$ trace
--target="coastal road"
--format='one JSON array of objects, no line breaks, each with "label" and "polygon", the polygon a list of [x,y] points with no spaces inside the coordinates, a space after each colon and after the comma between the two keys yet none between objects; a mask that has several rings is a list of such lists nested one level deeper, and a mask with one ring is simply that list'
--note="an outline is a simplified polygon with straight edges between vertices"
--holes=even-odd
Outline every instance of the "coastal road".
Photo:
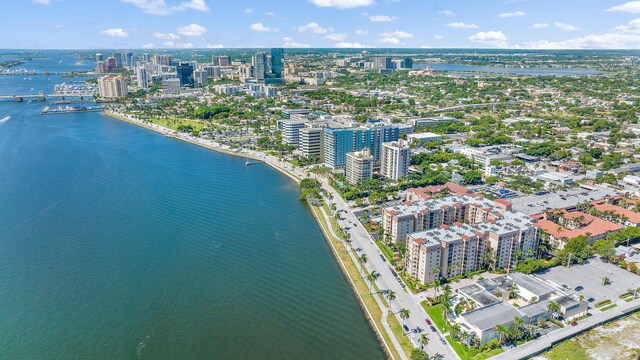
[{"label": "coastal road", "polygon": [[360,254],[366,254],[368,260],[366,266],[370,271],[374,270],[380,274],[377,284],[379,289],[394,291],[397,299],[392,302],[392,310],[400,323],[404,321],[399,316],[399,310],[403,308],[410,310],[410,317],[404,322],[410,328],[410,337],[414,345],[419,347],[421,334],[427,332],[430,342],[424,350],[431,355],[440,354],[446,359],[458,359],[457,353],[447,344],[442,344],[440,340],[444,338],[440,331],[432,332],[426,322],[429,317],[410,291],[405,289],[404,284],[394,276],[391,266],[386,260],[368,232],[352,212],[348,205],[336,191],[323,178],[322,183],[324,189],[332,194],[333,198],[332,202],[336,203],[336,209],[342,212],[341,228],[349,227],[349,232],[353,241],[353,248],[360,249]]}]

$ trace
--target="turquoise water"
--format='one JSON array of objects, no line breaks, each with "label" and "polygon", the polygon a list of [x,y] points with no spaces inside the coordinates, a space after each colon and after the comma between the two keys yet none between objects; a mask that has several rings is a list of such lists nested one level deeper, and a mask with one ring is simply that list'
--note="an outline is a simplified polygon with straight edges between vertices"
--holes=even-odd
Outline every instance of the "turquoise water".
[{"label": "turquoise water", "polygon": [[[0,359],[379,359],[385,357],[378,342],[310,212],[297,199],[297,186],[284,176],[263,165],[244,167],[244,159],[223,155],[182,142],[94,113],[40,116],[43,103],[4,103],[0,103],[0,117],[11,113],[12,119],[0,126]],[[0,93],[53,87],[53,79],[41,76],[28,80],[18,77],[0,77]]]}]

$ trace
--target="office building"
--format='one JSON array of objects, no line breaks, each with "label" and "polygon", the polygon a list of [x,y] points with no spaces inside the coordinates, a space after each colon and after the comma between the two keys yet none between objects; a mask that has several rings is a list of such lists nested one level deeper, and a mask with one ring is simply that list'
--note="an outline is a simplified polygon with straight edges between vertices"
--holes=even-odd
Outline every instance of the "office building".
[{"label": "office building", "polygon": [[400,64],[400,68],[403,69],[412,69],[413,67],[413,59],[411,58],[404,58],[401,62]]},{"label": "office building", "polygon": [[124,59],[123,53],[118,52],[114,52],[112,55],[112,56],[115,60],[115,68],[122,68],[124,65],[125,57]]},{"label": "office building", "polygon": [[179,95],[180,93],[181,86],[181,82],[179,78],[166,78],[168,79],[163,79],[161,84],[162,86],[163,93],[169,95]]},{"label": "office building", "polygon": [[109,65],[108,61],[101,61],[97,63],[96,70],[97,73],[107,73],[109,70]]},{"label": "office building", "polygon": [[374,57],[373,68],[376,69],[393,69],[393,65],[392,60],[390,57],[376,57],[375,59]]},{"label": "office building", "polygon": [[108,57],[106,61],[107,61],[107,66],[108,70],[113,70],[117,68],[117,61],[115,57],[111,56],[112,57]]},{"label": "office building", "polygon": [[407,135],[408,140],[412,143],[417,143],[415,144],[423,145],[429,143],[440,143],[443,141],[443,137],[441,135],[429,132],[425,132],[427,133],[421,133],[411,134]]},{"label": "office building", "polygon": [[137,71],[137,84],[140,89],[148,90],[149,86],[149,81],[148,72],[146,68],[142,67],[138,67],[136,71]]},{"label": "office building", "polygon": [[133,53],[129,52],[125,54],[125,62],[126,66],[130,66],[129,67],[133,65],[134,55]]},{"label": "office building", "polygon": [[212,55],[212,65],[217,66],[229,66],[231,62],[229,56],[218,56],[214,55],[213,57]]},{"label": "office building", "polygon": [[254,54],[252,60],[253,72],[252,77],[259,81],[264,81],[268,65],[267,64],[267,56],[265,52],[258,52]]},{"label": "office building", "polygon": [[96,63],[103,61],[105,60],[103,59],[105,59],[103,54],[101,53],[96,53],[95,57]]},{"label": "office building", "polygon": [[220,66],[213,66],[207,65],[202,68],[202,70],[206,71],[208,80],[209,79],[219,79],[221,76]]},{"label": "office building", "polygon": [[151,58],[150,54],[146,53],[145,52],[142,56],[142,61],[145,62],[151,62]]},{"label": "office building", "polygon": [[273,78],[282,78],[283,74],[283,67],[284,49],[280,48],[271,48],[271,74]]},{"label": "office building", "polygon": [[181,86],[193,86],[194,84],[193,74],[194,68],[192,64],[187,62],[181,62],[176,68],[176,70]]},{"label": "office building", "polygon": [[377,166],[380,160],[381,144],[384,142],[397,141],[399,136],[399,131],[397,126],[387,125],[380,122],[371,121],[361,127],[347,128],[325,128],[323,136],[324,146],[324,162],[335,170],[342,171],[346,164],[346,153],[359,151],[365,148],[369,149],[374,160],[374,166]]},{"label": "office building", "polygon": [[354,184],[360,181],[370,179],[372,178],[373,164],[373,157],[368,149],[366,148],[360,151],[352,152],[346,154],[346,178],[349,183]]},{"label": "office building", "polygon": [[103,98],[121,98],[127,96],[128,92],[127,79],[121,76],[106,76],[98,78],[98,84],[99,96]]},{"label": "office building", "polygon": [[398,180],[408,174],[408,172],[410,161],[410,148],[407,142],[401,140],[393,142],[386,142],[382,143],[382,148],[380,164],[380,174],[386,178],[392,180]]},{"label": "office building", "polygon": [[206,83],[208,78],[208,74],[207,71],[201,70],[194,70],[193,72],[193,76],[195,83],[202,85],[202,84]]}]

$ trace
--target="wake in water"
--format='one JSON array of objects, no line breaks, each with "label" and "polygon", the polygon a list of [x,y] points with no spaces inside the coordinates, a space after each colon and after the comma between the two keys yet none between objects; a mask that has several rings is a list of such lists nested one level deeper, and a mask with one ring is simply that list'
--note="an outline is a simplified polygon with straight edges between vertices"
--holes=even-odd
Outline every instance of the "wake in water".
[{"label": "wake in water", "polygon": [[4,125],[4,123],[6,123],[10,118],[11,120],[11,116],[9,115],[6,116],[0,119],[0,127]]}]

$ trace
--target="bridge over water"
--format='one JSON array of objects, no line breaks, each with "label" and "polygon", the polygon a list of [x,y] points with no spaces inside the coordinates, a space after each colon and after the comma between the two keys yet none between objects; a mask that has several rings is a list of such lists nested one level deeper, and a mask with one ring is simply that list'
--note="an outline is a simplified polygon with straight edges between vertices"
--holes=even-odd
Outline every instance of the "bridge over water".
[{"label": "bridge over water", "polygon": [[74,93],[52,94],[46,94],[42,91],[40,91],[36,94],[28,94],[6,95],[0,95],[0,100],[10,100],[18,102],[22,102],[26,99],[28,100],[47,101],[47,99],[67,100],[70,99],[89,100],[93,100],[94,93]]}]

